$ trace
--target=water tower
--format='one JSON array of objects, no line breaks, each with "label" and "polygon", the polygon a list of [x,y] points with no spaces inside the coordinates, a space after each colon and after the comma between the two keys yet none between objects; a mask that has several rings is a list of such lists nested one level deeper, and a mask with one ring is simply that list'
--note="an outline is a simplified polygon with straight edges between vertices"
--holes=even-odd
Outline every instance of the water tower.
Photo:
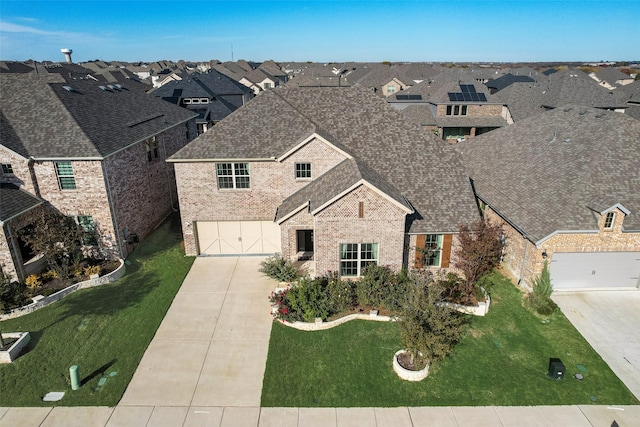
[{"label": "water tower", "polygon": [[64,48],[62,50],[61,48],[61,53],[63,53],[65,57],[66,62],[68,63],[72,63],[71,55],[73,51],[71,50],[73,49]]}]

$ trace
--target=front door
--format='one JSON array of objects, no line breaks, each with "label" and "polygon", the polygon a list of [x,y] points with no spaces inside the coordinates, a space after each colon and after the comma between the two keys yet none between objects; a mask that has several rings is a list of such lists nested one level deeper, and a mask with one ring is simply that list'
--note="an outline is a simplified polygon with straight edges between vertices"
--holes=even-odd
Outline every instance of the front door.
[{"label": "front door", "polygon": [[298,252],[313,252],[313,230],[297,230],[297,248]]}]

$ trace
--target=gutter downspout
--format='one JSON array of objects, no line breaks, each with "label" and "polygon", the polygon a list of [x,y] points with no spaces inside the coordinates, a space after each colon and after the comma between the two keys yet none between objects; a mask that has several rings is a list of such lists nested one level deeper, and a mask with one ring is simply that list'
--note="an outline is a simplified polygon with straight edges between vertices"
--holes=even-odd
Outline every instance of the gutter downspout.
[{"label": "gutter downspout", "polygon": [[524,275],[524,271],[526,263],[527,251],[528,247],[528,243],[526,243],[529,240],[526,238],[527,237],[523,235],[524,240],[525,238],[525,249],[523,257],[522,265],[519,279],[518,281],[518,285],[520,285],[523,279]]},{"label": "gutter downspout", "polygon": [[113,199],[108,175],[104,159],[101,164],[106,185],[107,194],[109,205],[111,215],[114,228],[114,232],[119,255],[121,259],[125,259],[124,253],[122,247],[120,240],[120,232],[115,212],[115,208],[112,202]]}]

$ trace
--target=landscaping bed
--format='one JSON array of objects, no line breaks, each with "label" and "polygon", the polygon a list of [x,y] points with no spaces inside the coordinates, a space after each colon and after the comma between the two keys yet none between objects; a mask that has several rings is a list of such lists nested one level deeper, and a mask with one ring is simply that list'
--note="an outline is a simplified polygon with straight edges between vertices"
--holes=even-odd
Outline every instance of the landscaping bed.
[{"label": "landscaping bed", "polygon": [[[484,317],[470,317],[461,340],[450,356],[431,365],[429,377],[420,382],[407,382],[397,377],[392,368],[393,355],[402,345],[398,325],[394,322],[378,322],[352,321],[326,331],[311,332],[299,331],[277,323],[273,325],[263,386],[261,406],[315,407],[476,406],[512,406],[594,404],[607,405],[636,405],[638,401],[559,311],[543,319],[524,308],[522,292],[507,279],[495,273],[484,283],[492,299],[491,311]],[[547,377],[549,358],[559,357],[567,368],[564,380],[552,380]],[[581,381],[572,377],[577,372],[584,376]]]},{"label": "landscaping bed", "polygon": [[[185,257],[180,245],[181,237],[178,218],[176,214],[138,247],[128,259],[125,276],[113,283],[78,291],[53,304],[25,316],[0,322],[0,331],[30,331],[31,341],[26,352],[11,364],[0,366],[0,406],[115,406],[121,398],[141,359],[192,264],[194,257]],[[68,368],[77,364],[82,385],[79,390],[71,391]],[[42,401],[42,397],[53,391],[66,391],[62,401],[52,403]]]}]

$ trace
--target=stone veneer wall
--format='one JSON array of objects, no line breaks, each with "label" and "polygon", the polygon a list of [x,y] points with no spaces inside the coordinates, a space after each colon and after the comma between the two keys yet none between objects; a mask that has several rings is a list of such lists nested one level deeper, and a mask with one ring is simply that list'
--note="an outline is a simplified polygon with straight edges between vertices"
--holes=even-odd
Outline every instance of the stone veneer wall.
[{"label": "stone veneer wall", "polygon": [[[314,238],[314,252],[316,263],[316,274],[321,275],[329,271],[339,271],[340,259],[340,243],[379,243],[379,265],[387,266],[397,271],[403,268],[406,212],[368,187],[362,185],[317,214]],[[364,202],[364,218],[359,218],[359,202]]]},{"label": "stone veneer wall", "polygon": [[312,179],[316,178],[345,159],[343,155],[317,139],[314,139],[281,162],[273,161],[249,162],[251,189],[231,189],[217,190],[216,162],[174,163],[175,167],[183,231],[185,243],[185,251],[187,255],[197,255],[197,245],[192,226],[194,221],[225,221],[274,220],[277,207],[281,204],[284,199],[309,183],[311,180],[295,180],[295,162],[306,162],[312,164]]},{"label": "stone veneer wall", "polygon": [[456,105],[467,105],[467,116],[447,116],[446,112],[447,110],[447,104],[441,104],[437,105],[437,116],[448,117],[475,117],[498,116],[502,116],[502,105],[484,104],[465,104],[464,102],[460,102]]}]

